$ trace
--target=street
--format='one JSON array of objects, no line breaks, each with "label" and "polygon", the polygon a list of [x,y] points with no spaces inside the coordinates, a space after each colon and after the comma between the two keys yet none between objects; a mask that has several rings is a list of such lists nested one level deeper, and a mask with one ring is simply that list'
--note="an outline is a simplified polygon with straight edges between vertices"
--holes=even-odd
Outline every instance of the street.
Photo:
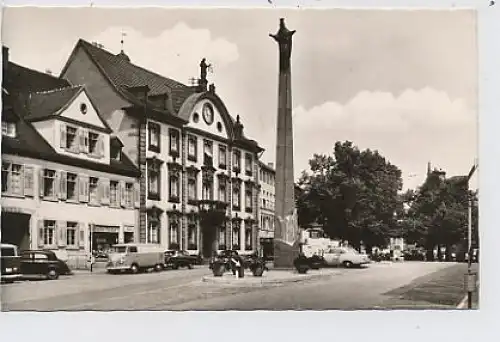
[{"label": "street", "polygon": [[205,265],[191,270],[180,270],[134,275],[109,275],[105,273],[81,273],[51,281],[21,282],[1,285],[2,311],[28,310],[47,311],[114,310],[268,310],[385,309],[405,307],[416,308],[455,308],[464,296],[463,287],[463,274],[467,268],[465,264],[446,263],[403,262],[370,264],[367,268],[355,269],[341,269],[331,276],[315,280],[257,287],[233,286],[201,282],[202,277],[211,273]]}]

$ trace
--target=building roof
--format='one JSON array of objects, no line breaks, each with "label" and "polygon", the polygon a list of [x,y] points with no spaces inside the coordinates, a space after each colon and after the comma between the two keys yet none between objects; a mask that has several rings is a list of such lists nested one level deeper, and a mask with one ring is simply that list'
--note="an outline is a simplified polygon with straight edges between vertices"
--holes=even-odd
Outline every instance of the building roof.
[{"label": "building roof", "polygon": [[38,119],[60,114],[64,108],[66,108],[83,89],[83,86],[75,86],[71,87],[68,87],[29,94],[29,111],[27,114],[26,119]]},{"label": "building roof", "polygon": [[[2,153],[18,155],[60,163],[95,170],[131,176],[137,176],[140,172],[131,161],[123,153],[121,161],[111,160],[109,165],[58,154],[54,149],[25,118],[29,114],[25,104],[25,100],[31,91],[45,91],[51,93],[51,90],[58,89],[62,86],[69,87],[68,83],[58,78],[35,71],[10,62],[3,76],[5,80],[3,97],[5,101],[2,110],[8,110],[10,118],[16,118],[17,124],[17,133],[15,138],[3,136],[1,144]],[[50,95],[51,99],[47,105],[43,100],[40,105],[44,108],[54,108],[55,104],[64,103],[77,87],[71,87],[72,91],[54,91],[54,98]],[[23,83],[31,81],[35,83]],[[11,105],[5,108],[5,104]]]}]

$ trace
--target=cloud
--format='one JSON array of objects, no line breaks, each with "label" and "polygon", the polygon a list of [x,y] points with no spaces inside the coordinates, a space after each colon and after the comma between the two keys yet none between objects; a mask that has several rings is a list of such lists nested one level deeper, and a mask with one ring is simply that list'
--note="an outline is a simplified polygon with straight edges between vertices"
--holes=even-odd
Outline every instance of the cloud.
[{"label": "cloud", "polygon": [[337,141],[351,140],[362,149],[376,149],[390,161],[402,169],[406,188],[416,186],[423,181],[428,160],[444,170],[463,170],[463,174],[467,173],[477,153],[477,126],[476,111],[468,107],[463,100],[450,98],[446,93],[429,88],[418,90],[407,89],[398,96],[385,92],[361,91],[344,104],[329,102],[307,109],[302,106],[294,108],[295,175],[308,168],[308,160],[315,153],[332,153],[333,144]]},{"label": "cloud", "polygon": [[[226,66],[238,60],[239,54],[237,45],[223,38],[212,36],[210,30],[192,28],[183,22],[179,22],[170,29],[162,31],[159,35],[151,36],[146,36],[142,32],[130,27],[110,27],[97,35],[80,37],[92,42],[96,41],[103,45],[105,49],[113,53],[118,53],[121,49],[120,40],[123,32],[127,33],[124,39],[124,50],[130,58],[132,63],[187,84],[190,78],[199,76],[199,63],[204,57],[218,69]],[[49,68],[53,73],[58,74],[64,65],[79,37],[75,36],[73,41],[58,49],[54,50],[50,53],[41,55],[36,59],[30,58],[31,54],[24,54],[20,49],[16,51],[16,56],[19,56],[18,61],[38,70],[44,71]],[[30,63],[23,62],[23,58],[28,58]]]}]

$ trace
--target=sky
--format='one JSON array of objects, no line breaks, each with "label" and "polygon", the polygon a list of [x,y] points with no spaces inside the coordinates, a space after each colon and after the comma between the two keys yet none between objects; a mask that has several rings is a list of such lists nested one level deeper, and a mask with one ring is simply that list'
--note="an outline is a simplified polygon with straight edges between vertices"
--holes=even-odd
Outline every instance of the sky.
[{"label": "sky", "polygon": [[199,77],[199,61],[205,57],[214,67],[209,79],[233,116],[240,115],[247,136],[258,141],[265,150],[261,160],[273,163],[275,156],[278,74],[278,46],[268,34],[277,32],[280,17],[285,18],[287,27],[297,31],[293,38],[292,63],[292,83],[294,134],[294,157],[296,177],[309,168],[308,162],[314,153],[332,154],[335,142],[349,140],[361,149],[376,150],[402,170],[404,188],[415,188],[424,181],[428,163],[447,172],[449,176],[467,174],[477,156],[477,75],[478,71],[476,21],[476,13],[471,10],[434,10],[256,9],[173,9],[33,8],[5,8],[3,15],[2,40],[10,49],[10,59],[14,62],[40,71],[51,70],[55,75],[59,73],[79,38],[99,42],[110,52],[119,53],[121,36],[125,32],[124,49],[133,63],[187,84],[191,77]]}]

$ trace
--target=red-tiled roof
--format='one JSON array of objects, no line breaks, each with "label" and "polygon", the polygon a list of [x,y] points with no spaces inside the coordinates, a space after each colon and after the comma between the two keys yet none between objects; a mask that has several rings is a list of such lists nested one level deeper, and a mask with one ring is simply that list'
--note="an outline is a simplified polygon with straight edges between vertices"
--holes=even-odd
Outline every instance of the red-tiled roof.
[{"label": "red-tiled roof", "polygon": [[127,92],[127,88],[147,85],[150,89],[149,96],[156,96],[168,93],[172,98],[174,110],[177,112],[186,98],[194,92],[193,88],[171,79],[160,75],[136,65],[130,62],[129,59],[125,58],[120,54],[116,55],[109,52],[82,39],[77,43],[84,48],[96,64],[101,68],[105,75],[118,90]]},{"label": "red-tiled roof", "polygon": [[29,103],[29,112],[26,119],[38,119],[48,117],[57,114],[64,108],[71,103],[74,98],[83,90],[83,86],[75,86],[73,87],[69,87],[30,94]]}]

